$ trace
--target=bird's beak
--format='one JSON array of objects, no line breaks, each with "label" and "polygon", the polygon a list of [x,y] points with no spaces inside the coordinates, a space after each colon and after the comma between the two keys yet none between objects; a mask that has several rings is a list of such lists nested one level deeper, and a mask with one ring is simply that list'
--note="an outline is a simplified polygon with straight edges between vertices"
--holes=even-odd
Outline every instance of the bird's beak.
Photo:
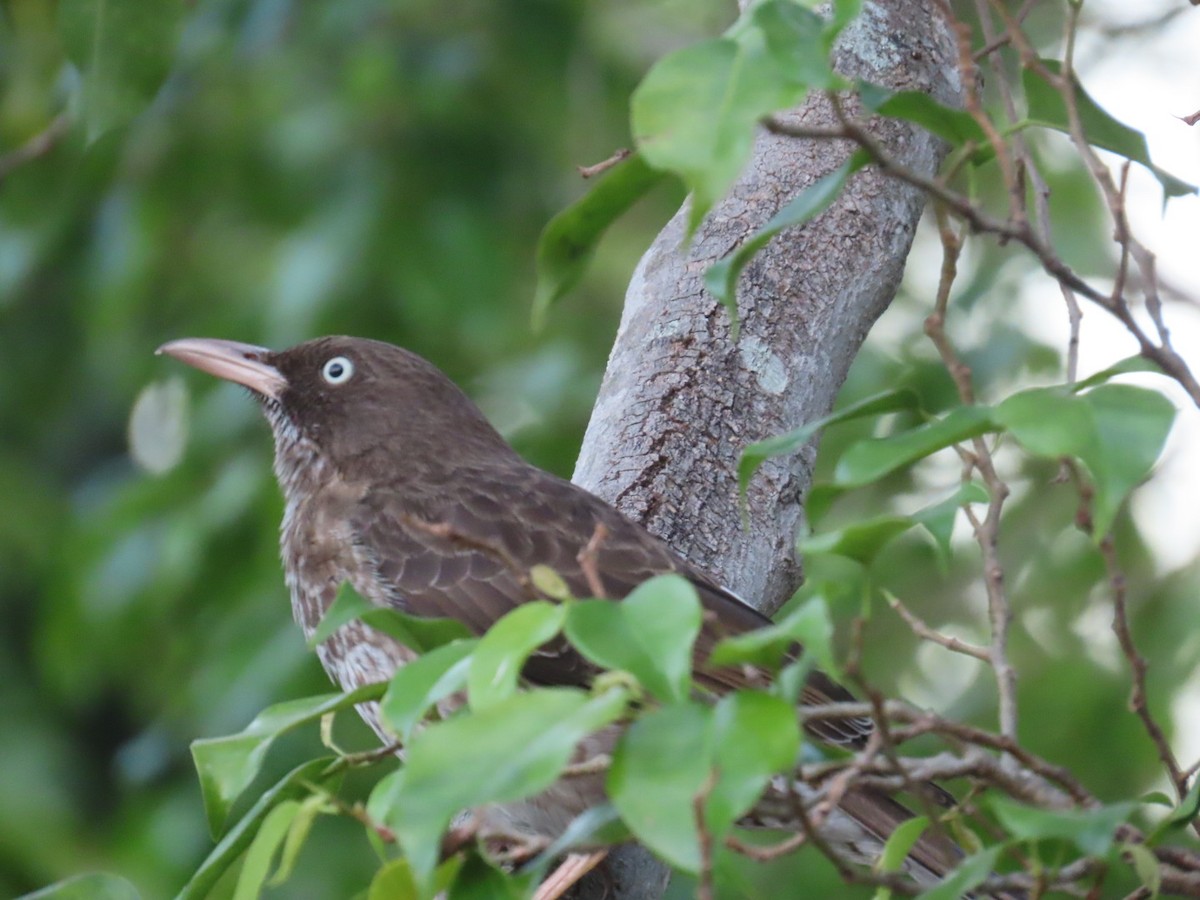
[{"label": "bird's beak", "polygon": [[278,400],[288,384],[277,368],[265,361],[273,354],[267,348],[226,340],[203,338],[186,338],[165,343],[156,350],[157,355],[166,354],[211,375],[240,384],[270,399]]}]

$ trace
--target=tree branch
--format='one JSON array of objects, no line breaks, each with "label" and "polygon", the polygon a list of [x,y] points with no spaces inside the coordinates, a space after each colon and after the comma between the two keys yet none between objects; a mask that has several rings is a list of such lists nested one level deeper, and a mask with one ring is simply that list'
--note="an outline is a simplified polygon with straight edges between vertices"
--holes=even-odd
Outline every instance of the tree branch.
[{"label": "tree branch", "polygon": [[[793,548],[816,449],[765,464],[749,488],[749,526],[743,529],[736,475],[737,459],[745,445],[827,414],[870,327],[895,296],[924,202],[923,192],[875,170],[859,172],[833,207],[816,220],[778,236],[745,270],[739,292],[741,340],[731,341],[728,315],[703,286],[704,271],[752,235],[795,194],[842,163],[852,149],[850,142],[804,141],[769,133],[760,135],[748,170],[684,248],[686,206],[669,222],[640,263],[628,289],[623,317],[575,473],[575,481],[610,501],[766,613],[776,610],[801,581]],[[840,39],[835,58],[841,73],[900,90],[922,90],[953,106],[961,102],[954,44],[943,17],[923,0],[872,2]],[[896,120],[879,119],[870,125],[872,137],[911,170],[931,179],[944,157],[945,147],[924,130]],[[644,852],[625,847],[616,855],[614,900],[657,897],[666,871]],[[814,95],[800,108],[778,118],[790,126],[829,129],[839,123],[829,99]],[[579,896],[601,897],[605,887],[592,883]]]}]

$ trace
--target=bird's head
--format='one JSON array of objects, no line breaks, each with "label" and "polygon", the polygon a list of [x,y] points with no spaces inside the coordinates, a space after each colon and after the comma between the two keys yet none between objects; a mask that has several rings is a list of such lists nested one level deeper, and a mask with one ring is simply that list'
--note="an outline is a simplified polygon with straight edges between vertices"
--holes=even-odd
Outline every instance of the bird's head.
[{"label": "bird's head", "polygon": [[390,344],[361,338],[337,336],[314,339],[281,351],[220,339],[188,338],[166,343],[157,350],[205,372],[247,387],[260,402],[274,432],[278,454],[301,439],[313,446],[329,464],[344,470],[348,463],[366,475],[377,465],[391,471],[408,455],[428,456],[452,466],[478,455],[512,454],[511,450],[470,399],[433,365],[415,354]]}]

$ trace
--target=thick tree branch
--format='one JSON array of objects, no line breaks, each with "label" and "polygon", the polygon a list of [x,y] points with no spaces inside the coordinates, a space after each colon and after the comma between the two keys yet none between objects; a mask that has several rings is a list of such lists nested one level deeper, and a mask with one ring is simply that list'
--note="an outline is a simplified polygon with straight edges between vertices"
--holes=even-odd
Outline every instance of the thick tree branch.
[{"label": "thick tree branch", "polygon": [[[702,285],[705,270],[752,235],[795,194],[845,161],[852,143],[804,140],[763,132],[747,172],[705,220],[689,247],[684,246],[686,208],[671,220],[639,264],[628,289],[623,317],[575,474],[575,481],[617,505],[765,612],[776,610],[797,587],[801,574],[793,549],[815,450],[764,465],[750,487],[750,527],[742,528],[735,465],[745,445],[827,414],[870,327],[895,296],[925,198],[922,191],[873,169],[860,172],[829,211],[807,225],[781,234],[746,269],[738,294],[743,333],[734,343],[727,314]],[[923,90],[952,105],[962,102],[954,42],[941,15],[924,0],[872,2],[839,42],[837,61],[840,72],[898,89]],[[893,119],[872,122],[872,136],[909,170],[933,177],[946,149],[925,131]],[[628,847],[613,855],[614,898],[648,898],[660,895],[667,873],[647,855]],[[840,124],[832,103],[816,95],[780,120],[796,127],[831,128]],[[597,883],[582,896],[599,896],[609,887]]]}]

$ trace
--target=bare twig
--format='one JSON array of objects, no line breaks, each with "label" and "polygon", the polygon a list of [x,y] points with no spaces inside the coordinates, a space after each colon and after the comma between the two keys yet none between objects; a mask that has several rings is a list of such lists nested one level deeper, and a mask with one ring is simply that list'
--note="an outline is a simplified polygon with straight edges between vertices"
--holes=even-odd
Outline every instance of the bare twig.
[{"label": "bare twig", "polygon": [[598,556],[599,548],[609,535],[608,528],[601,522],[597,522],[593,534],[587,543],[579,552],[576,558],[581,567],[589,589],[594,597],[598,599],[605,599],[606,595],[602,580],[599,573],[598,562]]},{"label": "bare twig", "polygon": [[620,148],[612,156],[595,164],[584,166],[576,166],[578,173],[585,179],[591,178],[604,172],[628,158],[632,155],[632,151],[627,148]]},{"label": "bare twig", "polygon": [[910,610],[894,595],[887,593],[885,597],[891,608],[899,614],[919,638],[933,642],[951,651],[969,656],[990,664],[991,658],[987,649],[963,641],[930,628],[923,620]]},{"label": "bare twig", "polygon": [[69,131],[72,121],[68,113],[64,112],[56,116],[44,130],[32,137],[20,146],[0,156],[0,184],[19,167],[48,154]]}]

